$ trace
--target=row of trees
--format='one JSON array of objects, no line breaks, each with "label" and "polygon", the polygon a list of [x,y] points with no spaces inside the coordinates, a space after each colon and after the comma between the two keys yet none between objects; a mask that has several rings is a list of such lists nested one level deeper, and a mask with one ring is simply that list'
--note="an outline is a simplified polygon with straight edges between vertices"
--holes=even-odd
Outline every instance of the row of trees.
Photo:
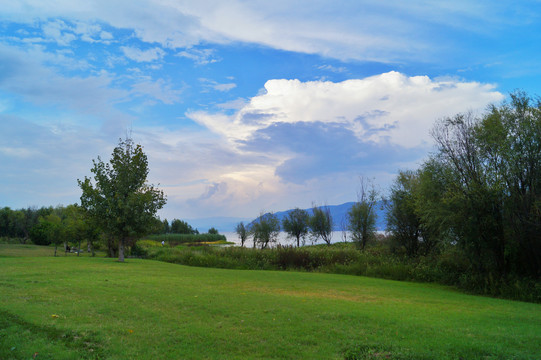
[{"label": "row of trees", "polygon": [[177,219],[173,219],[170,224],[167,219],[165,219],[158,224],[157,224],[153,232],[157,234],[199,234],[199,230],[195,229],[189,224],[185,221]]},{"label": "row of trees", "polygon": [[301,238],[304,242],[305,237],[310,233],[314,240],[320,238],[329,243],[332,236],[332,218],[327,208],[313,208],[314,215],[310,216],[307,211],[297,208],[290,212],[281,225],[277,216],[273,213],[268,213],[262,214],[255,220],[246,226],[243,221],[236,226],[236,231],[243,247],[248,237],[253,237],[253,245],[254,249],[258,245],[263,249],[276,242],[279,234],[282,228],[292,237],[296,239],[297,246],[300,246]]},{"label": "row of trees", "polygon": [[[264,213],[251,223],[246,226],[242,221],[235,228],[243,247],[248,238],[252,236],[254,248],[258,245],[263,249],[276,242],[281,230],[287,233],[289,237],[294,239],[298,248],[308,236],[314,241],[321,240],[330,246],[332,240],[334,223],[330,210],[327,206],[313,206],[311,213],[300,208],[296,208],[288,213],[281,223],[277,216],[273,213]],[[372,183],[365,181],[361,179],[361,190],[359,199],[348,212],[347,221],[347,228],[350,232],[354,242],[362,249],[366,246],[367,242],[375,236],[376,226],[376,207],[378,194]]]},{"label": "row of trees", "polygon": [[8,207],[0,208],[0,238],[6,238],[17,239],[23,244],[29,241],[32,228],[38,224],[39,219],[49,214],[53,211],[53,207],[43,207],[39,209],[35,208],[30,208],[17,210],[13,210]]},{"label": "row of trees", "polygon": [[85,211],[79,206],[75,204],[74,205],[51,207],[44,207],[37,209],[31,208],[19,210],[11,210],[8,206],[0,210],[0,237],[12,239],[17,239],[23,244],[29,241],[38,245],[55,245],[55,256],[56,254],[58,245],[64,244],[64,250],[71,245],[76,246],[80,251],[82,241],[85,240],[88,244],[88,251],[93,251],[95,242],[99,239],[99,232],[85,216]]}]

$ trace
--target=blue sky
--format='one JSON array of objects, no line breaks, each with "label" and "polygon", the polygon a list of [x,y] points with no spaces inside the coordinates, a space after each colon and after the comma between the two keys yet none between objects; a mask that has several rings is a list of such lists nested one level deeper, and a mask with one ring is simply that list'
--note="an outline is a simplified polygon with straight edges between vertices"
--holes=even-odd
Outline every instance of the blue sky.
[{"label": "blue sky", "polygon": [[433,148],[429,132],[436,119],[467,111],[481,113],[489,103],[499,103],[517,88],[541,96],[541,1],[532,1],[238,1],[189,1],[167,0],[125,1],[0,1],[0,205],[15,208],[75,203],[81,194],[76,181],[90,175],[93,158],[107,159],[118,140],[130,131],[135,141],[142,144],[149,158],[149,181],[163,189],[169,200],[160,217],[188,219],[219,216],[255,217],[262,211],[279,211],[294,207],[308,208],[314,203],[338,204],[355,200],[360,176],[371,178],[385,192],[398,170],[416,168]]}]

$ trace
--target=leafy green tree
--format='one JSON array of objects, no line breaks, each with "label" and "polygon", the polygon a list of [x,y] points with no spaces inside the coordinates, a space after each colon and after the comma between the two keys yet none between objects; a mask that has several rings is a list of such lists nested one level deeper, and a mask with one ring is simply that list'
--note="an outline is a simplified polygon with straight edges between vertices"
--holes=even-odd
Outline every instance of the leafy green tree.
[{"label": "leafy green tree", "polygon": [[535,278],[541,277],[541,179],[541,102],[533,100],[523,92],[517,92],[511,95],[511,100],[499,106],[492,106],[483,116],[476,118],[470,114],[460,114],[443,120],[437,124],[432,133],[438,148],[433,160],[443,168],[447,178],[442,202],[448,214],[447,223],[450,233],[454,234],[457,243],[475,267],[477,272],[487,274],[487,278],[500,277],[512,272]]},{"label": "leafy green tree", "polygon": [[313,206],[312,211],[312,215],[309,219],[309,225],[312,238],[316,240],[320,238],[328,245],[330,245],[332,240],[333,222],[332,216],[330,210],[327,206],[317,207],[319,206]]},{"label": "leafy green tree", "polygon": [[85,210],[78,205],[74,204],[75,205],[68,205],[64,210],[64,218],[62,222],[62,225],[69,241],[77,244],[77,256],[79,256],[81,249],[81,242],[88,236],[88,232],[87,228],[89,224],[85,220]]},{"label": "leafy green tree", "polygon": [[26,210],[13,210],[8,207],[0,208],[0,237],[15,238],[24,244],[29,238],[30,229],[37,223],[37,217],[35,216],[35,212],[30,211],[30,209]]},{"label": "leafy green tree", "polygon": [[5,208],[0,208],[0,237],[8,237],[9,235],[9,229],[10,223],[9,219],[11,211],[12,210],[8,207],[3,207]]},{"label": "leafy green tree", "polygon": [[416,206],[414,188],[417,177],[416,173],[412,171],[400,171],[390,190],[390,195],[387,204],[387,211],[386,215],[387,229],[392,235],[394,242],[405,249],[407,255],[411,257],[415,256],[418,252],[421,234],[421,220],[416,211]]},{"label": "leafy green tree", "polygon": [[49,225],[43,221],[39,221],[36,225],[33,226],[30,232],[30,238],[33,244],[38,245],[47,246],[51,244],[49,233]]},{"label": "leafy green tree", "polygon": [[304,243],[304,237],[308,234],[309,228],[309,215],[307,211],[299,208],[295,208],[295,209],[289,212],[282,222],[282,226],[285,232],[291,237],[296,239],[297,247],[300,247],[300,239],[302,238]]},{"label": "leafy green tree", "polygon": [[537,278],[541,277],[541,205],[541,98],[533,99],[523,92],[512,93],[509,101],[499,106],[492,106],[489,111],[476,125],[474,133],[486,177],[490,179],[491,199],[492,206],[497,201],[501,216],[501,221],[494,224],[498,235],[491,248],[499,268]]},{"label": "leafy green tree", "polygon": [[248,232],[244,223],[244,222],[241,221],[241,222],[237,224],[236,228],[236,232],[241,242],[241,247],[244,247],[245,242],[248,236]]},{"label": "leafy green tree", "polygon": [[91,171],[94,175],[94,183],[87,176],[83,181],[77,180],[82,190],[81,205],[107,235],[111,239],[116,239],[119,251],[119,261],[124,261],[125,246],[136,241],[140,237],[146,234],[153,222],[157,211],[165,205],[166,199],[162,191],[146,183],[149,170],[147,157],[144,153],[141,145],[135,145],[132,139],[120,140],[118,145],[113,151],[111,160],[106,164],[98,157],[98,161],[93,161],[93,167]]},{"label": "leafy green tree", "polygon": [[360,189],[358,195],[358,200],[350,209],[347,214],[348,224],[348,229],[350,232],[353,240],[361,250],[365,248],[368,241],[374,239],[376,234],[376,221],[377,217],[376,210],[378,199],[378,192],[373,184],[367,180],[361,178],[360,183]]},{"label": "leafy green tree", "polygon": [[191,225],[190,225],[186,222],[178,219],[174,219],[171,223],[171,231],[172,233],[181,234],[194,234],[195,232]]},{"label": "leafy green tree", "polygon": [[45,235],[49,244],[54,244],[55,246],[54,256],[57,257],[57,248],[59,244],[61,244],[67,240],[67,233],[65,228],[62,223],[61,211],[57,207],[56,211],[40,219],[40,223],[42,224]]},{"label": "leafy green tree", "polygon": [[216,228],[212,227],[208,230],[209,235],[210,234],[215,234],[215,235],[219,234],[218,230]]},{"label": "leafy green tree", "polygon": [[171,231],[171,229],[169,223],[167,219],[164,219],[162,223],[163,223],[162,228],[162,233],[165,234],[170,233]]},{"label": "leafy green tree", "polygon": [[269,243],[276,243],[280,230],[280,223],[277,216],[273,213],[266,213],[260,215],[255,221],[250,224],[249,231],[253,238],[254,244],[254,248],[258,243],[263,250],[268,247]]}]

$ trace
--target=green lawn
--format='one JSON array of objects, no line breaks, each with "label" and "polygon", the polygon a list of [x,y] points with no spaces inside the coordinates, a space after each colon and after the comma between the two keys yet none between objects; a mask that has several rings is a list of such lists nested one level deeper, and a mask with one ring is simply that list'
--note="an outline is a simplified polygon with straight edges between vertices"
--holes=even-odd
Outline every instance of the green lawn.
[{"label": "green lawn", "polygon": [[[99,358],[116,359],[342,359],[346,356],[371,359],[541,359],[541,305],[466,295],[441,286],[391,281],[361,277],[328,274],[262,271],[243,271],[190,267],[145,260],[129,260],[121,264],[112,259],[68,256],[52,257],[20,257],[0,256],[0,359],[59,359]],[[7,250],[0,247],[0,255],[7,255]]]}]

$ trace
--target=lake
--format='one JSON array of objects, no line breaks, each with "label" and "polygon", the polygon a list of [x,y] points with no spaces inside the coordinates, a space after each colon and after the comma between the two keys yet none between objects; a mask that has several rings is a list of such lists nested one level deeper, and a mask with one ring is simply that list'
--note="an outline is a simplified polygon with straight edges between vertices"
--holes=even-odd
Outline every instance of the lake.
[{"label": "lake", "polygon": [[[272,248],[279,244],[282,245],[292,245],[296,246],[296,239],[288,237],[286,232],[280,232],[279,234],[277,243],[273,244],[269,244]],[[342,242],[344,241],[344,236],[347,236],[347,240],[350,241],[349,232],[337,231],[332,232],[332,238],[331,243]],[[227,241],[235,243],[236,245],[240,246],[240,241],[236,232],[225,232],[221,234],[226,235]],[[323,244],[325,242],[320,239],[316,242],[312,242],[311,238],[308,235],[305,239],[305,245],[319,244]],[[246,240],[245,247],[253,247],[253,240],[251,236]],[[301,238],[301,247],[303,244]]]}]

